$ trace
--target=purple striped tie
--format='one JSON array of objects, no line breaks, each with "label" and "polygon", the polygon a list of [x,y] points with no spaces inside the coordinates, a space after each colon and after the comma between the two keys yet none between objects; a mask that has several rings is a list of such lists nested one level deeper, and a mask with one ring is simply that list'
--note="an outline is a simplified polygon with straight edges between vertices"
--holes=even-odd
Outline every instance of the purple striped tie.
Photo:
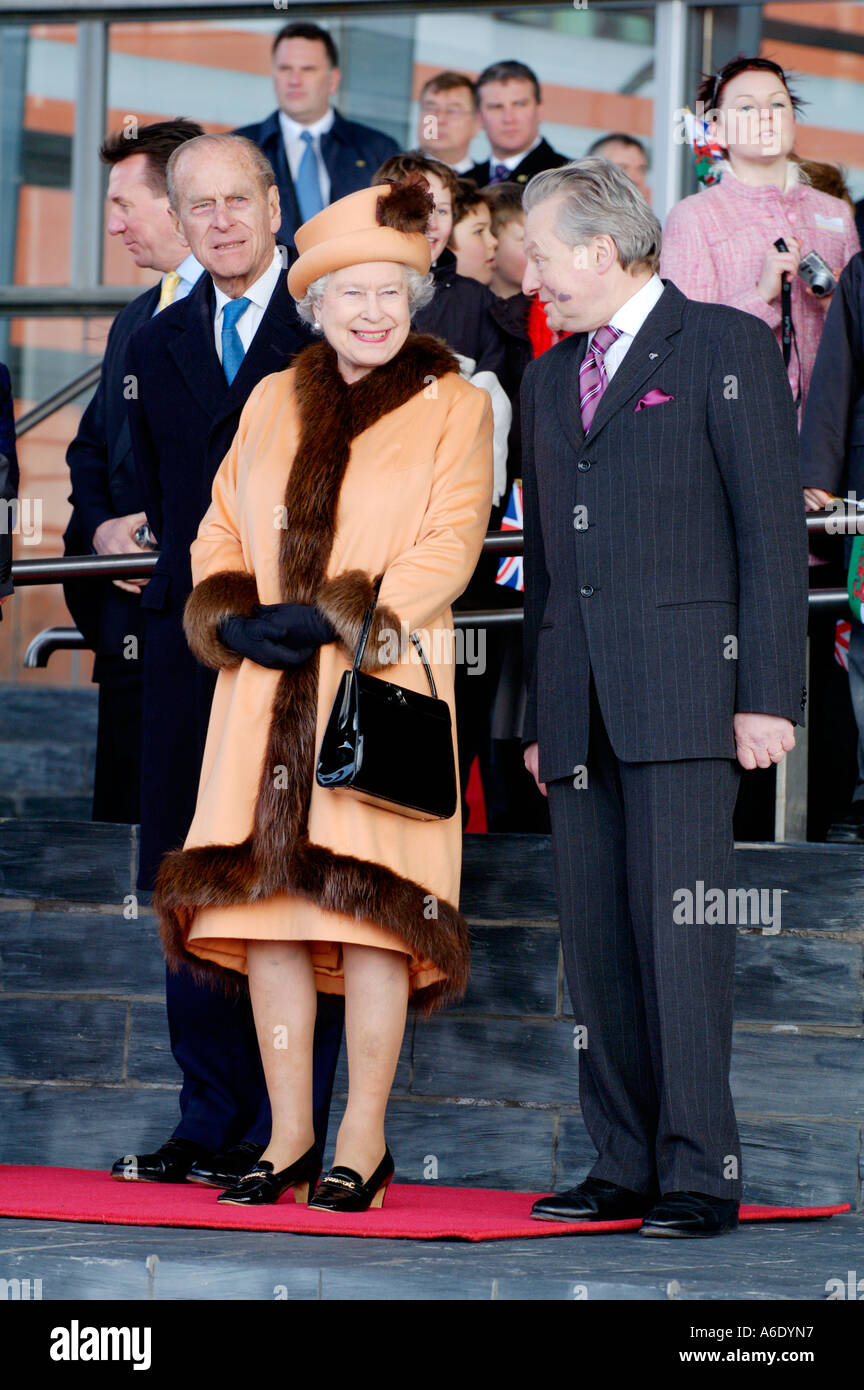
[{"label": "purple striped tie", "polygon": [[588,433],[598,405],[608,383],[608,379],[604,364],[604,357],[607,350],[620,336],[620,331],[610,325],[603,325],[595,331],[590,347],[580,367],[579,373],[581,418],[584,432]]}]

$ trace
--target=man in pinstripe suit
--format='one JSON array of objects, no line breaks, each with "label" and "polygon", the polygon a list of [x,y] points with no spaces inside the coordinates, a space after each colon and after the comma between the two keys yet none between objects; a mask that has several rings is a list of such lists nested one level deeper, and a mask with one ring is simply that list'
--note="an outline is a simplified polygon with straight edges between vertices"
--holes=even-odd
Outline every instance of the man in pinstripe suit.
[{"label": "man in pinstripe suit", "polygon": [[732,887],[732,821],[739,767],[770,766],[794,746],[794,725],[802,722],[808,562],[798,480],[795,412],[781,355],[768,325],[741,310],[689,300],[658,273],[660,225],[634,185],[608,160],[592,158],[535,176],[526,190],[526,293],[538,293],[572,335],[528,367],[522,390],[525,553],[525,647],[530,690],[523,737],[526,764],[549,799],[564,960],[578,1026],[581,1113],[599,1156],[582,1184],[536,1203],[535,1217],[592,1221],[643,1216],[643,1235],[708,1236],[735,1228],[741,1189],[740,1146],[729,1085],[735,928],[731,913],[686,911],[686,902],[727,901]]}]

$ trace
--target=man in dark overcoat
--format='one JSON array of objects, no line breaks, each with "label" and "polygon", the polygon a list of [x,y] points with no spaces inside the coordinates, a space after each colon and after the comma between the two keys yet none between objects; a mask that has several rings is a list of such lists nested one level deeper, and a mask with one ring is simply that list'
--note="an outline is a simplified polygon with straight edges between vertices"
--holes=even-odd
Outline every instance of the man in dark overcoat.
[{"label": "man in dark overcoat", "polygon": [[333,201],[368,186],[380,164],[399,151],[395,139],[381,131],[345,118],[332,104],[341,80],[338,51],[329,31],[313,23],[298,21],[284,25],[274,37],[272,49],[272,74],[278,108],[261,121],[241,128],[236,133],[252,140],[262,149],[274,170],[279,193],[282,221],[277,233],[293,258],[295,229]]},{"label": "man in dark overcoat", "polygon": [[524,734],[526,764],[549,799],[564,962],[575,1014],[582,1115],[598,1156],[582,1184],[536,1203],[536,1217],[593,1221],[641,1217],[643,1235],[680,1237],[718,1235],[736,1226],[741,1186],[740,1146],[729,1083],[735,938],[738,922],[775,932],[777,894],[765,909],[734,892],[732,822],[739,770],[781,762],[803,718],[808,559],[798,474],[795,412],[777,340],[762,321],[735,308],[692,301],[658,275],[661,228],[643,197],[616,165],[596,156],[537,176],[526,189],[526,293],[539,293],[572,335],[529,365],[522,390],[525,553],[525,664],[530,684]]},{"label": "man in dark overcoat", "polygon": [[[146,519],[134,463],[127,408],[126,356],[131,335],[158,312],[189,294],[203,269],[175,237],[168,208],[165,171],[169,157],[180,144],[203,133],[202,128],[189,120],[177,119],[138,127],[131,139],[126,128],[107,137],[99,156],[110,168],[107,196],[109,235],[121,238],[137,267],[161,271],[160,281],[126,305],[116,317],[108,335],[98,386],[84,412],[66,456],[70,472],[72,513],[64,536],[65,554],[121,554],[141,549],[134,537]],[[66,605],[95,655],[93,677],[99,688],[97,739],[92,815],[94,820],[137,824],[140,808],[141,683],[142,645],[141,593],[148,581],[81,578],[64,582]]]},{"label": "man in dark overcoat", "polygon": [[[129,408],[133,446],[148,519],[160,548],[159,561],[144,591],[145,636],[139,889],[151,890],[164,852],[181,847],[193,817],[215,676],[192,658],[183,633],[183,609],[192,587],[190,547],[210,501],[212,480],[233,439],[245,401],[263,376],[285,369],[308,338],[287,289],[283,257],[274,237],[280,218],[278,193],[270,164],[254,144],[237,136],[219,135],[188,142],[168,166],[168,195],[181,238],[207,271],[184,302],[164,311],[135,334],[130,343],[126,372],[135,386]],[[173,1054],[183,1073],[180,1125],[160,1152],[115,1165],[119,1176],[131,1170],[151,1180],[191,1179],[226,1187],[254,1165],[269,1139],[270,1117],[248,995],[230,998],[183,968],[167,975],[167,1004]],[[316,1040],[316,1133],[323,1139],[342,1027],[341,997],[321,995]]]}]

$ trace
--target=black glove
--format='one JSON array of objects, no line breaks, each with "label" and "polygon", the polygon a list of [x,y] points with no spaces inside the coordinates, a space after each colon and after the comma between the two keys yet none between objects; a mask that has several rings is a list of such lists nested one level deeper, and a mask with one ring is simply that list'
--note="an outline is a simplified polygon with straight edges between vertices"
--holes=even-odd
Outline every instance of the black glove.
[{"label": "black glove", "polygon": [[224,644],[239,655],[270,669],[288,669],[306,662],[322,643],[335,639],[335,630],[311,605],[297,604],[255,605],[254,616],[246,618],[236,617],[224,619],[217,630]]},{"label": "black glove", "polygon": [[294,648],[316,647],[335,640],[336,630],[315,606],[301,603],[279,603],[281,604],[257,605],[253,611],[253,621],[257,621],[258,631],[262,637],[283,642]]},{"label": "black glove", "polygon": [[258,629],[259,620],[254,618],[231,617],[222,621],[218,628],[219,637],[227,647],[242,657],[248,658],[260,665],[272,669],[290,669],[305,662],[316,651],[314,647],[296,649],[262,635]]}]

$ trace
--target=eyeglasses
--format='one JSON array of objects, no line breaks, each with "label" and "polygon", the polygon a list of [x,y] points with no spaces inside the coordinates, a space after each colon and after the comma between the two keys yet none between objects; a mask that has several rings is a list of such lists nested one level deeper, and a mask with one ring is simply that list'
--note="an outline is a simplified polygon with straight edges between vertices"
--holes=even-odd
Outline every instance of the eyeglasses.
[{"label": "eyeglasses", "polygon": [[421,108],[425,114],[446,115],[454,118],[463,117],[470,117],[473,113],[473,109],[454,105],[442,106],[433,102],[423,102]]}]

